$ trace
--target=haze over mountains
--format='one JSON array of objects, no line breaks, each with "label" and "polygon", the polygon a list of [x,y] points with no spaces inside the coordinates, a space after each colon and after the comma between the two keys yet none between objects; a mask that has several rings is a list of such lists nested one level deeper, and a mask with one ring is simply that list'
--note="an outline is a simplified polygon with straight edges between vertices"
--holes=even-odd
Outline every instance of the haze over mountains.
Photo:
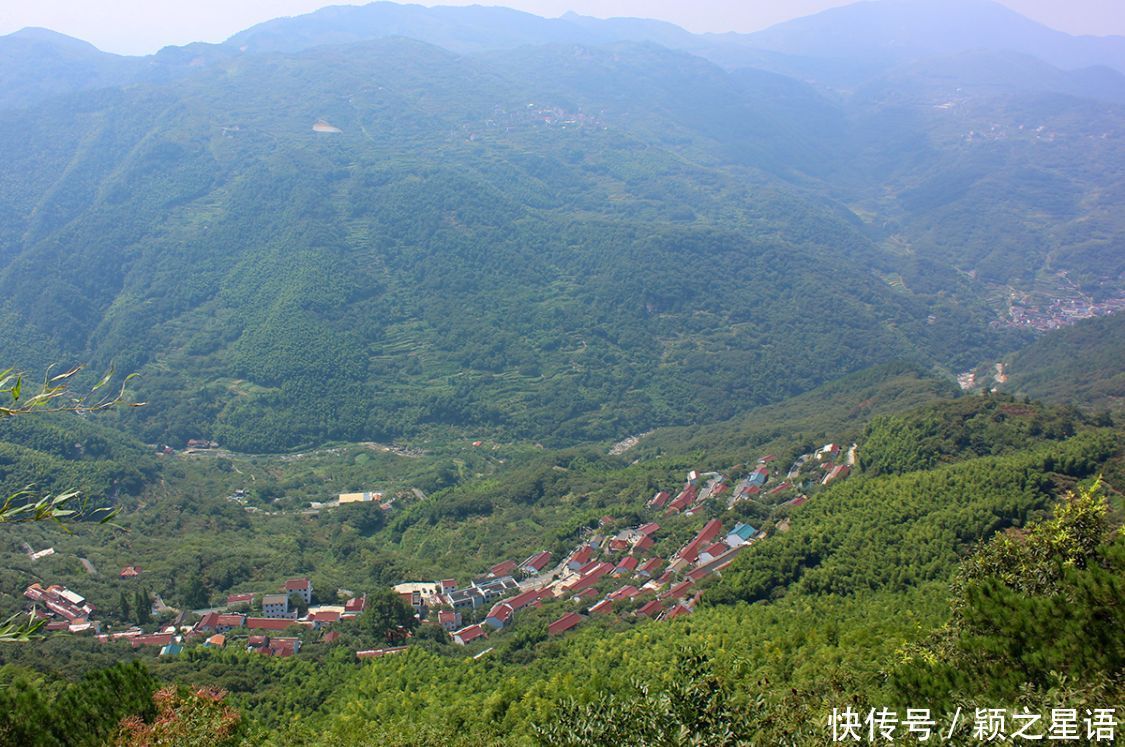
[{"label": "haze over mountains", "polygon": [[340,7],[254,26],[220,45],[195,44],[143,58],[120,58],[39,29],[0,38],[0,156],[8,166],[0,199],[0,326],[9,356],[32,368],[72,358],[144,373],[146,407],[133,426],[153,441],[212,435],[235,448],[270,450],[336,439],[388,438],[430,427],[496,428],[555,443],[614,437],[656,425],[720,418],[795,394],[871,364],[905,356],[952,373],[1020,346],[1027,335],[1008,326],[1008,304],[1069,294],[1090,305],[1122,297],[1125,184],[1123,40],[1074,38],[1039,26],[990,2],[874,2],[843,8],[752,35],[693,35],[667,24],[638,20],[545,19],[500,8]]},{"label": "haze over mountains", "polygon": [[[757,66],[821,79],[827,83],[853,83],[892,66],[933,57],[947,57],[986,50],[1034,56],[1063,71],[1103,66],[1125,74],[1125,37],[1077,37],[1045,27],[991,0],[868,0],[784,23],[753,34],[693,34],[667,22],[633,18],[597,19],[571,13],[553,20],[502,7],[427,7],[381,2],[360,6],[331,6],[303,16],[275,19],[244,30],[221,44],[200,43],[166,48],[150,57],[128,58],[96,51],[89,45],[43,29],[25,29],[0,39],[1,104],[19,105],[56,92],[65,84],[77,89],[163,77],[186,66],[196,67],[248,53],[292,52],[323,45],[352,43],[396,36],[418,39],[462,54],[547,44],[599,45],[627,41],[652,43],[697,54],[727,67]],[[48,83],[36,93],[34,83]],[[39,67],[39,72],[26,64],[31,60]]]}]

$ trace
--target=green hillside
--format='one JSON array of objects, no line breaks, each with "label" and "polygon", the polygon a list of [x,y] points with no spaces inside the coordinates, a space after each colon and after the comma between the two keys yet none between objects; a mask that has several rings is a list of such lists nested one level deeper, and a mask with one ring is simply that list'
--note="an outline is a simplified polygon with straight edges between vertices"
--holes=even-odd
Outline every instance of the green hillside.
[{"label": "green hillside", "polygon": [[[1027,685],[1054,687],[1064,671],[1082,697],[1113,697],[1121,652],[1111,644],[1096,654],[1078,635],[1110,636],[1115,618],[1097,614],[1121,574],[1108,526],[1120,522],[1121,435],[1075,411],[995,395],[936,400],[943,386],[899,365],[756,411],[740,451],[718,442],[713,455],[699,439],[685,452],[658,454],[641,446],[621,459],[593,447],[549,452],[501,445],[487,458],[467,446],[464,478],[413,503],[403,497],[388,516],[356,506],[302,514],[289,500],[313,474],[347,474],[346,480],[385,480],[394,473],[414,482],[459,453],[454,447],[393,462],[358,461],[348,449],[293,457],[167,456],[138,499],[122,498],[115,526],[78,525],[66,536],[47,527],[22,527],[19,534],[36,547],[53,545],[55,555],[33,561],[15,552],[6,554],[0,601],[11,610],[29,576],[81,589],[98,607],[101,620],[124,625],[139,588],[179,607],[218,604],[231,592],[269,588],[287,577],[308,573],[326,601],[338,587],[377,596],[385,585],[416,578],[471,577],[498,561],[546,548],[560,559],[607,514],[621,527],[657,518],[662,528],[654,552],[667,557],[708,519],[752,522],[769,534],[726,570],[698,584],[703,602],[683,621],[646,622],[627,603],[606,618],[590,616],[575,633],[547,637],[545,626],[569,609],[588,614],[589,601],[552,600],[466,650],[423,626],[408,653],[357,665],[354,649],[385,645],[360,625],[340,623],[343,646],[325,643],[321,631],[304,631],[301,655],[289,660],[194,647],[179,657],[153,659],[149,651],[61,634],[30,647],[0,648],[8,677],[80,677],[120,661],[141,660],[157,680],[104,672],[53,695],[21,684],[1,697],[25,699],[5,712],[9,729],[54,697],[99,698],[98,677],[121,677],[141,691],[169,681],[225,689],[243,719],[241,735],[251,743],[338,744],[607,744],[687,719],[693,733],[721,727],[746,736],[821,744],[824,716],[837,702],[901,704],[924,701],[943,711],[959,698],[987,696],[1013,704]],[[785,494],[735,505],[714,500],[692,516],[661,515],[645,505],[655,490],[676,486],[688,469],[720,470],[736,480],[764,448],[796,455],[814,435],[855,433],[856,419],[870,424],[858,434],[862,468],[845,481],[812,491],[806,506],[792,507]],[[1050,552],[1077,552],[1084,561],[1043,588],[1012,580],[1040,578],[997,544],[1022,535],[1053,514],[1076,532],[1072,549],[1051,529]],[[1072,516],[1059,498],[1104,473],[1114,510],[1100,497]],[[709,724],[674,707],[675,699],[717,697]],[[973,664],[956,670],[932,664],[952,646]],[[1061,606],[1048,633],[1037,629],[1026,615]],[[930,404],[878,416],[879,405],[913,398]],[[236,485],[251,485],[250,511],[226,497]],[[145,567],[141,580],[116,579],[115,570],[130,563]],[[1014,591],[980,597],[994,574]],[[1031,635],[1046,659],[1019,652]],[[90,559],[102,573],[92,577],[76,560]],[[1033,562],[1052,568],[1051,556],[1032,554]],[[1046,694],[1034,708],[1055,702]]]},{"label": "green hillside", "polygon": [[[1069,75],[1031,58],[982,53],[889,68],[842,92],[761,70],[728,70],[686,52],[616,40],[647,29],[600,36],[579,24],[599,45],[498,43],[468,56],[404,38],[366,40],[378,23],[335,38],[342,16],[281,23],[271,52],[235,53],[233,46],[169,50],[156,57],[144,83],[86,91],[0,112],[0,156],[11,166],[0,179],[0,328],[9,360],[28,370],[76,360],[143,373],[138,397],[153,403],[126,423],[143,440],[175,443],[202,436],[243,452],[273,452],[339,440],[391,440],[450,428],[564,445],[620,437],[661,426],[720,421],[879,363],[905,358],[952,372],[1009,351],[1028,338],[1004,326],[1009,296],[1118,298],[1122,267],[1112,247],[1121,212],[1119,107],[1092,97],[1116,90],[1117,78]],[[532,17],[512,16],[512,39],[542,40]],[[423,24],[427,11],[402,10],[404,29]],[[447,39],[449,18],[429,30]],[[177,68],[194,52],[201,64]]]},{"label": "green hillside", "polygon": [[1117,315],[1080,322],[1074,326],[1049,333],[1015,355],[1008,365],[1009,380],[1003,389],[1045,400],[1091,406],[1120,413],[1125,405],[1125,373],[1122,369],[1122,351],[1125,347],[1125,316]]},{"label": "green hillside", "polygon": [[[545,90],[538,71],[521,56],[469,62],[419,43],[397,40],[247,61],[168,87],[91,94],[77,111],[68,106],[0,115],[0,147],[16,173],[36,173],[9,192],[8,261],[0,276],[7,298],[0,318],[13,358],[30,367],[76,356],[143,374],[140,397],[152,405],[134,414],[133,425],[145,439],[174,442],[205,435],[241,451],[273,450],[338,439],[387,439],[435,425],[493,429],[557,444],[624,435],[656,425],[728,417],[738,410],[791,396],[849,371],[906,354],[947,365],[972,360],[1002,339],[985,327],[989,312],[977,301],[893,289],[868,268],[887,261],[852,217],[754,170],[721,168],[721,152],[756,136],[737,82],[716,67],[656,48],[600,50],[568,63]],[[613,103],[605,89],[631,91],[645,110]],[[719,112],[704,131],[691,111]],[[320,118],[343,132],[313,132]],[[535,59],[548,65],[559,53],[547,48]],[[689,147],[713,165],[686,160]]]}]

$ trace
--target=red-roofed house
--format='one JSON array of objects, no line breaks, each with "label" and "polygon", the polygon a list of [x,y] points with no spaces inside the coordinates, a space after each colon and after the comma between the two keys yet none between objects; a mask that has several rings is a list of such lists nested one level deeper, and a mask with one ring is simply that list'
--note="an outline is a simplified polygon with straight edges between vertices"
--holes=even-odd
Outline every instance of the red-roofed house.
[{"label": "red-roofed house", "polygon": [[140,566],[125,566],[120,572],[118,577],[122,579],[135,578],[140,575],[142,570]]},{"label": "red-roofed house", "polygon": [[685,580],[672,586],[665,595],[666,598],[681,599],[688,595],[692,590],[694,586],[694,582],[691,580]]},{"label": "red-roofed house", "polygon": [[363,596],[347,600],[344,605],[346,614],[358,614],[364,611],[366,604],[366,595]]},{"label": "red-roofed house", "polygon": [[837,465],[826,475],[822,482],[822,484],[826,485],[837,479],[846,478],[850,472],[850,466],[846,465]]},{"label": "red-roofed house", "polygon": [[708,563],[721,555],[731,548],[724,542],[718,542],[709,546],[699,554],[699,563]]},{"label": "red-roofed house", "polygon": [[694,562],[698,557],[700,552],[719,535],[722,529],[722,523],[717,519],[712,519],[703,527],[693,540],[678,553],[678,557],[689,562]]},{"label": "red-roofed house", "polygon": [[614,576],[619,576],[633,572],[636,568],[638,564],[638,559],[634,556],[626,556],[617,566],[613,572]]},{"label": "red-roofed house", "polygon": [[495,629],[500,629],[509,623],[514,614],[514,609],[508,604],[503,602],[493,606],[483,622],[491,627]]},{"label": "red-roofed house", "polygon": [[644,536],[650,536],[660,529],[660,525],[656,523],[647,523],[640,526],[637,530],[638,533]]},{"label": "red-roofed house", "polygon": [[589,611],[591,615],[604,614],[608,614],[612,612],[613,606],[613,601],[609,599],[603,599],[591,607]]},{"label": "red-roofed house", "polygon": [[571,570],[577,570],[589,563],[593,555],[593,548],[586,543],[573,553],[567,563],[567,568]]},{"label": "red-roofed house", "polygon": [[245,624],[246,616],[242,614],[232,613],[219,614],[216,623],[216,632],[226,632],[235,628],[242,628]]},{"label": "red-roofed house", "polygon": [[655,544],[655,542],[651,536],[643,536],[633,544],[633,552],[651,549]]},{"label": "red-roofed house", "polygon": [[747,545],[741,545],[730,550],[726,553],[715,559],[705,563],[700,563],[698,567],[690,571],[687,575],[689,579],[697,581],[712,573],[723,569],[730,565],[734,560]]},{"label": "red-roofed house", "polygon": [[334,610],[322,610],[315,612],[310,612],[306,618],[307,622],[312,623],[315,630],[325,626],[330,625],[339,621],[341,617],[341,613]]},{"label": "red-roofed house", "polygon": [[651,578],[660,568],[663,564],[663,560],[657,556],[646,561],[637,568],[637,574],[643,577],[647,577]]},{"label": "red-roofed house", "polygon": [[298,578],[296,579],[290,579],[285,582],[283,589],[287,594],[298,594],[308,605],[312,600],[312,584],[310,579],[306,578]]},{"label": "red-roofed house", "polygon": [[511,607],[513,611],[517,611],[532,604],[540,598],[540,590],[532,589],[521,593],[509,599],[504,602]]},{"label": "red-roofed house", "polygon": [[451,632],[460,627],[462,620],[461,614],[456,611],[440,610],[437,615],[437,622],[446,632]]},{"label": "red-roofed house", "polygon": [[609,563],[598,563],[595,567],[575,581],[571,582],[567,587],[567,591],[576,594],[593,586],[605,576],[613,570],[614,566]]},{"label": "red-roofed house", "polygon": [[301,640],[297,638],[270,638],[266,651],[270,654],[277,657],[287,657],[292,656],[300,650],[301,644]]},{"label": "red-roofed house", "polygon": [[225,633],[235,628],[241,628],[245,624],[246,616],[239,614],[222,614],[215,612],[208,612],[201,619],[194,627],[194,631],[205,632]]},{"label": "red-roofed house", "polygon": [[568,612],[557,620],[551,623],[548,627],[548,634],[552,636],[557,635],[572,629],[583,622],[584,618],[576,613],[572,612]]},{"label": "red-roofed house", "polygon": [[46,593],[39,583],[33,583],[25,590],[24,595],[28,598],[34,601],[43,601],[46,597]]},{"label": "red-roofed house", "polygon": [[228,595],[226,602],[228,607],[243,606],[248,607],[252,605],[254,597],[254,593],[243,593],[239,594]]},{"label": "red-roofed house", "polygon": [[208,612],[197,622],[193,629],[195,631],[200,632],[213,631],[216,625],[219,613],[215,612]]},{"label": "red-roofed house", "polygon": [[649,506],[658,510],[664,508],[670,499],[670,494],[666,491],[659,491],[648,503]]},{"label": "red-roofed house", "polygon": [[451,634],[453,641],[459,645],[466,645],[474,640],[485,637],[485,633],[480,624],[469,626],[456,631]]},{"label": "red-roofed house", "polygon": [[687,573],[687,578],[692,581],[698,581],[709,575],[712,571],[709,565],[702,565]]},{"label": "red-roofed house", "polygon": [[550,563],[551,557],[551,553],[547,551],[541,551],[527,558],[520,566],[520,570],[530,575],[534,575],[540,573]]},{"label": "red-roofed house", "polygon": [[663,609],[663,605],[657,600],[651,600],[633,613],[638,616],[654,617],[660,613]]},{"label": "red-roofed house", "polygon": [[662,620],[669,621],[685,615],[691,614],[691,610],[685,606],[677,604],[664,614],[660,619]]},{"label": "red-roofed house", "polygon": [[610,540],[608,548],[611,553],[615,553],[624,552],[629,549],[630,545],[627,540],[620,538],[614,538]]},{"label": "red-roofed house", "polygon": [[491,567],[489,571],[489,577],[496,578],[510,575],[518,568],[518,564],[512,560],[505,560]]},{"label": "red-roofed house", "polygon": [[787,481],[783,481],[773,488],[767,492],[767,495],[774,495],[788,489],[792,487],[792,483]]},{"label": "red-roofed house", "polygon": [[171,643],[174,637],[174,633],[159,633],[161,634],[141,635],[135,636],[129,639],[133,649],[143,645],[150,645],[163,647]]},{"label": "red-roofed house", "polygon": [[696,486],[688,484],[685,489],[679,494],[668,505],[666,513],[679,513],[691,505],[694,501],[697,495]]},{"label": "red-roofed house", "polygon": [[640,594],[640,590],[636,587],[632,585],[628,585],[616,590],[607,595],[607,598],[614,601],[622,599],[632,599]]},{"label": "red-roofed house", "polygon": [[594,569],[602,565],[602,561],[597,560],[593,560],[588,563],[580,568],[577,571],[580,576],[587,574]]}]

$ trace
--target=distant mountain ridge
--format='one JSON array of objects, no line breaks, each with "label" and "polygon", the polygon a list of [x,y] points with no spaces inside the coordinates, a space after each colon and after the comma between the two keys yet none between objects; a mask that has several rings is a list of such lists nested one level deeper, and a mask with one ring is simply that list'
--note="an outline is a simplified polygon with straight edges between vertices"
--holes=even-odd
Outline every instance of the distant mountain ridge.
[{"label": "distant mountain ridge", "polygon": [[747,46],[792,55],[834,59],[870,60],[895,63],[976,50],[1009,51],[1038,57],[1064,70],[1105,65],[1125,74],[1125,36],[1102,37],[1074,36],[1048,28],[993,0],[869,0],[823,11],[814,15],[785,22],[746,37]]},{"label": "distant mountain ridge", "polygon": [[42,28],[26,28],[0,38],[0,109],[31,104],[59,95],[64,95],[75,91],[116,86],[135,80],[141,66],[136,59],[123,57],[102,52],[87,42]]},{"label": "distant mountain ridge", "polygon": [[547,44],[603,45],[618,42],[651,43],[695,54],[729,68],[756,67],[833,86],[852,87],[892,67],[924,59],[983,50],[1031,55],[1064,70],[1101,66],[1125,75],[1125,37],[1076,37],[1045,27],[991,0],[869,0],[783,23],[754,34],[694,34],[668,22],[631,18],[598,19],[571,13],[552,19],[502,7],[427,7],[380,1],[360,6],[330,6],[305,15],[273,19],[239,32],[220,44],[197,43],[167,48],[147,57],[122,57],[101,52],[85,42],[44,30],[27,29],[0,38],[0,109],[25,106],[61,93],[135,82],[160,82],[248,54],[296,52],[318,46],[347,44],[397,36],[421,40],[463,55]]}]

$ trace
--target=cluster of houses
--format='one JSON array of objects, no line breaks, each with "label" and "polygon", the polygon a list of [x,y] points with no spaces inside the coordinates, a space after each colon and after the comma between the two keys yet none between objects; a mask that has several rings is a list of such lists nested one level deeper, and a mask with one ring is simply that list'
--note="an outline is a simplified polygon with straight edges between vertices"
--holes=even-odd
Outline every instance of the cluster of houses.
[{"label": "cluster of houses", "polygon": [[[276,635],[292,628],[325,629],[342,620],[353,619],[366,609],[366,596],[351,597],[342,605],[321,605],[310,607],[303,617],[298,617],[298,611],[290,607],[291,596],[297,596],[307,604],[312,603],[313,587],[309,578],[296,578],[285,581],[280,592],[263,594],[261,598],[262,616],[254,616],[242,611],[229,611],[234,609],[251,607],[256,595],[252,593],[228,595],[226,611],[210,610],[191,628],[188,638],[209,636],[204,645],[219,647],[225,646],[228,634],[246,632],[250,634],[246,642],[246,650],[273,656],[291,656],[300,650],[301,640],[297,637],[283,637]],[[324,637],[330,643],[338,634],[330,632]]]},{"label": "cluster of houses", "polygon": [[850,474],[851,466],[846,462],[840,464],[839,459],[841,452],[841,448],[838,444],[830,443],[815,452],[814,456],[824,474],[820,481],[820,485],[827,485],[838,479],[846,478]]},{"label": "cluster of houses", "polygon": [[1088,297],[1052,298],[1045,304],[1037,304],[1031,299],[1024,299],[1022,303],[1013,301],[1008,308],[1009,318],[1006,322],[994,323],[994,325],[1021,328],[1030,328],[1042,332],[1063,328],[1085,319],[1112,314],[1125,310],[1125,297],[1113,297],[1097,303]]},{"label": "cluster of houses", "polygon": [[[521,565],[509,560],[490,569],[489,578],[460,591],[446,591],[449,581],[434,584],[435,602],[445,601],[456,612],[439,612],[439,623],[449,631],[455,643],[466,645],[508,625],[523,609],[539,607],[550,600],[569,600],[582,606],[585,615],[572,609],[548,625],[548,634],[554,636],[575,628],[590,616],[607,615],[621,608],[638,617],[668,620],[692,613],[700,598],[699,582],[729,566],[745,548],[765,535],[744,522],[726,528],[718,519],[711,519],[685,544],[666,559],[651,552],[662,528],[655,521],[624,529],[611,536],[596,535],[573,550],[549,579],[539,577],[550,561],[547,553],[537,554]],[[815,481],[824,486],[848,476],[851,463],[840,463],[841,447],[834,442],[798,459],[786,479],[770,487],[772,455],[763,456],[753,470],[732,488],[722,474],[691,471],[679,492],[659,491],[648,501],[647,507],[666,516],[692,516],[705,502],[728,495],[728,507],[761,494],[775,496],[795,488],[796,480],[806,464],[815,463],[824,474]],[[496,598],[482,623],[461,627],[460,609],[474,609]],[[807,496],[801,493],[784,504],[795,507],[807,503]],[[522,585],[508,574],[518,570],[529,576]],[[496,597],[507,590],[511,595]]]},{"label": "cluster of houses", "polygon": [[715,498],[723,494],[728,488],[725,477],[718,473],[712,472],[701,475],[695,471],[688,472],[686,483],[674,498],[668,491],[659,491],[648,503],[648,507],[663,512],[667,515],[680,514],[691,515],[696,508],[711,498]]},{"label": "cluster of houses", "polygon": [[[573,629],[592,616],[631,611],[631,615],[668,621],[692,612],[700,599],[699,582],[729,566],[744,548],[765,536],[749,524],[738,523],[726,528],[718,519],[708,520],[690,540],[666,559],[654,552],[662,526],[654,521],[608,533],[595,533],[576,547],[548,574],[552,554],[543,550],[518,563],[509,559],[490,568],[486,576],[460,589],[455,580],[403,583],[394,588],[423,620],[437,607],[436,623],[448,632],[455,644],[468,645],[510,625],[523,611],[542,607],[546,602],[567,601],[578,606],[548,624],[548,635],[555,636]],[[722,496],[731,488],[722,474],[691,472],[676,495],[660,490],[648,503],[649,508],[669,516],[677,514],[691,516],[708,500]],[[739,487],[764,485],[768,478],[767,463],[774,457],[764,457],[757,470],[740,483]],[[463,616],[473,612],[480,621],[483,608],[488,607],[480,622],[463,626]],[[602,518],[602,527],[613,524],[611,516]],[[378,654],[395,653],[388,649]]]},{"label": "cluster of houses", "polygon": [[95,607],[81,595],[60,585],[52,584],[44,588],[38,583],[32,583],[23,594],[34,603],[32,614],[41,620],[45,620],[45,629],[49,631],[67,631],[73,633],[97,632],[99,628],[97,621],[90,620]]},{"label": "cluster of houses", "polygon": [[[686,544],[667,560],[649,552],[661,527],[654,522],[624,529],[611,536],[596,535],[573,550],[563,563],[560,573],[543,583],[521,587],[507,576],[496,581],[511,581],[512,596],[499,598],[491,607],[481,623],[459,628],[460,614],[439,612],[438,622],[449,631],[454,643],[466,645],[508,625],[525,609],[537,608],[551,600],[568,600],[584,607],[588,616],[610,614],[618,607],[632,607],[634,616],[668,620],[692,613],[701,596],[695,588],[702,579],[727,567],[747,545],[761,538],[762,534],[747,524],[739,523],[726,531],[719,520],[712,519]],[[547,625],[549,636],[559,635],[580,625],[588,618],[573,609]]]},{"label": "cluster of houses", "polygon": [[[351,619],[363,612],[366,606],[366,596],[353,597],[341,605],[323,605],[310,608],[303,618],[290,605],[291,594],[300,597],[307,604],[312,602],[312,584],[310,578],[287,579],[280,593],[268,593],[261,596],[262,616],[250,615],[249,610],[257,596],[254,592],[229,595],[225,609],[208,611],[192,626],[169,625],[155,633],[147,634],[138,628],[95,636],[101,642],[128,641],[132,647],[158,646],[162,655],[175,655],[181,652],[185,644],[202,638],[204,647],[222,648],[227,644],[230,633],[246,633],[245,646],[247,651],[282,657],[291,656],[301,649],[300,637],[278,635],[293,628],[324,629],[341,620]],[[337,634],[330,632],[324,639],[330,642]]]},{"label": "cluster of houses", "polygon": [[[558,600],[576,605],[548,625],[548,635],[555,636],[573,629],[591,617],[618,613],[667,621],[693,612],[701,597],[700,582],[728,567],[746,547],[765,537],[751,525],[740,522],[726,528],[719,519],[710,519],[684,544],[665,558],[654,552],[663,529],[656,520],[611,532],[595,531],[552,568],[552,553],[542,549],[521,561],[506,560],[491,567],[485,575],[461,587],[455,579],[400,584],[393,588],[420,619],[444,628],[455,644],[468,645],[508,626],[524,612]],[[97,636],[99,641],[128,640],[133,647],[160,646],[162,655],[178,654],[186,642],[202,638],[204,647],[224,647],[233,632],[248,651],[283,657],[299,652],[302,639],[293,635],[292,628],[322,630],[365,611],[366,596],[351,597],[342,605],[311,606],[314,592],[310,578],[288,579],[278,592],[260,594],[260,616],[250,615],[257,593],[230,594],[224,608],[205,612],[193,626],[169,626],[151,635],[135,629]],[[755,469],[732,486],[722,474],[690,472],[679,492],[659,491],[646,503],[650,509],[666,517],[693,516],[708,500],[723,498],[729,507],[762,494],[771,495],[790,489],[812,463],[825,473],[819,482],[825,485],[848,475],[849,463],[838,463],[841,447],[829,444],[797,459],[785,480],[767,489],[773,455],[762,456]],[[99,632],[90,616],[94,609],[83,597],[60,586],[30,585],[24,595],[43,606],[40,616],[49,617],[48,629]],[[402,653],[406,645],[356,652],[360,660]],[[380,501],[379,493],[341,494],[340,503]],[[302,618],[292,604],[293,597],[301,599],[308,610]],[[140,566],[126,566],[120,578],[137,577]],[[786,504],[798,506],[808,499],[803,493]],[[602,518],[602,529],[615,523],[611,517]],[[328,630],[324,639],[329,642],[340,633]],[[464,625],[466,615],[480,622]]]}]

